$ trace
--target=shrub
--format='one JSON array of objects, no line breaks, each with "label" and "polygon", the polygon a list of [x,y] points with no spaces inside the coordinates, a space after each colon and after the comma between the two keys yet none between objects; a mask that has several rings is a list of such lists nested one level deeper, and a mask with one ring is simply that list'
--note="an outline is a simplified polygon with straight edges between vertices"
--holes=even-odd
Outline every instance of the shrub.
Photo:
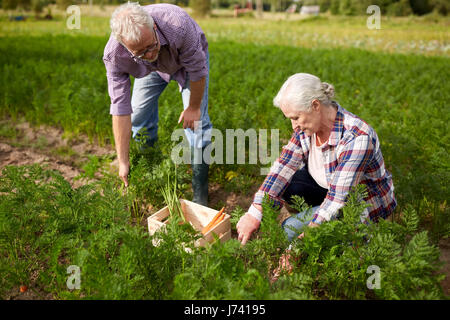
[{"label": "shrub", "polygon": [[190,0],[189,3],[190,7],[193,9],[193,13],[195,16],[202,17],[209,15],[209,14],[211,10],[211,0]]},{"label": "shrub", "polygon": [[[401,224],[382,220],[377,224],[372,223],[364,224],[360,222],[360,214],[367,204],[358,200],[363,194],[362,186],[358,186],[350,196],[346,205],[343,209],[343,215],[341,219],[325,223],[318,228],[307,229],[303,240],[294,242],[295,257],[299,260],[298,266],[299,272],[310,278],[315,279],[314,286],[325,298],[364,299],[374,297],[384,299],[438,299],[443,297],[443,292],[439,283],[445,276],[436,272],[440,268],[439,255],[439,249],[430,243],[427,232],[417,232],[419,219],[417,213],[411,208],[405,211]],[[380,288],[368,287],[370,266],[375,266],[380,272]]]},{"label": "shrub", "polygon": [[413,14],[410,4],[409,0],[401,0],[399,1],[391,4],[387,9],[387,13],[388,15],[399,16],[407,16]]},{"label": "shrub", "polygon": [[[5,167],[0,178],[0,269],[2,273],[0,296],[5,298],[12,288],[25,284],[37,291],[62,299],[336,299],[438,299],[444,297],[439,282],[444,277],[436,272],[440,266],[438,249],[429,243],[427,232],[418,232],[418,216],[412,208],[405,211],[401,224],[383,220],[376,224],[361,224],[359,216],[367,204],[358,201],[364,193],[360,186],[349,197],[341,219],[323,223],[319,228],[307,228],[303,239],[292,242],[293,273],[282,275],[275,284],[270,284],[271,273],[289,244],[277,219],[278,213],[267,198],[263,202],[264,214],[260,229],[251,241],[243,248],[235,238],[225,243],[216,242],[203,248],[194,248],[193,243],[198,237],[191,229],[174,221],[167,226],[167,232],[158,232],[150,238],[145,227],[131,224],[131,215],[127,200],[111,182],[106,180],[99,184],[88,185],[75,189],[56,172],[44,170],[38,166]],[[68,265],[78,265],[81,270],[81,289],[71,291],[66,287]],[[377,266],[380,271],[380,287],[373,290],[367,288],[368,266]],[[305,210],[304,202],[297,199],[296,209]],[[152,246],[152,239],[161,239],[158,246]],[[189,254],[185,247],[193,248]]]}]

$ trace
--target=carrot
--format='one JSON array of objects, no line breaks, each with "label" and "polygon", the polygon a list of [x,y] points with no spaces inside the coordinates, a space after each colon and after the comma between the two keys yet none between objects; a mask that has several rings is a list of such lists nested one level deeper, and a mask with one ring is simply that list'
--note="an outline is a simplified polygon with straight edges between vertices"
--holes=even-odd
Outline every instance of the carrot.
[{"label": "carrot", "polygon": [[214,217],[202,230],[202,234],[206,234],[216,223],[217,220],[222,216],[225,209],[225,207],[223,207]]},{"label": "carrot", "polygon": [[216,226],[224,219],[225,215],[226,214],[222,214],[219,219],[217,219],[215,223],[212,225],[210,229],[214,228]]},{"label": "carrot", "polygon": [[213,218],[202,230],[202,233],[205,234],[219,218],[222,214],[225,208],[224,206]]},{"label": "carrot", "polygon": [[215,227],[217,225],[224,219],[225,215],[226,214],[222,214],[212,225],[205,227],[202,231],[203,234],[205,234]]}]

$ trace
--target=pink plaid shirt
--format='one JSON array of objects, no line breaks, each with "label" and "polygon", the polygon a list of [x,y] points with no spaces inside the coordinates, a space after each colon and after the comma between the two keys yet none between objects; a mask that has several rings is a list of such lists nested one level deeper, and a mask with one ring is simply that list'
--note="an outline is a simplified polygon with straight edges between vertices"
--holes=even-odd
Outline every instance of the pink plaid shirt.
[{"label": "pink plaid shirt", "polygon": [[[390,215],[396,206],[392,177],[385,167],[378,137],[375,131],[367,123],[333,102],[338,109],[335,121],[327,144],[322,151],[325,162],[326,177],[329,189],[325,199],[315,214],[312,221],[318,223],[335,218],[339,211],[344,205],[348,194],[352,187],[362,183],[367,186],[368,195],[364,200],[371,206],[363,212],[361,219],[363,221],[368,217],[373,221],[377,222],[380,217],[385,218]],[[301,131],[296,129],[287,145],[283,147],[282,153],[272,166],[269,173],[258,191],[255,195],[253,203],[261,204],[266,193],[276,206],[280,208],[284,205],[281,196],[288,186],[295,172],[306,165],[310,148],[311,138]]]},{"label": "pink plaid shirt", "polygon": [[139,59],[135,60],[130,52],[111,35],[105,47],[103,59],[106,69],[108,84],[108,91],[111,99],[110,114],[115,115],[127,115],[132,113],[130,90],[131,84],[130,75],[136,78],[142,78],[155,70],[167,82],[174,78],[182,88],[185,84],[188,73],[191,81],[198,81],[208,74],[206,54],[207,56],[208,45],[205,35],[199,26],[184,10],[177,6],[169,4],[154,4],[143,7],[153,19],[157,27],[157,32],[161,47],[158,58],[155,62],[150,62]]}]

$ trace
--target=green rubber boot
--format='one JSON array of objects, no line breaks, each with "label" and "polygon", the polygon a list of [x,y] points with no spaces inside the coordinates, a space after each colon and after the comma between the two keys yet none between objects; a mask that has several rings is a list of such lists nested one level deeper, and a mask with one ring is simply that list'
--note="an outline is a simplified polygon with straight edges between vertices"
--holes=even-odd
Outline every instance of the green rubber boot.
[{"label": "green rubber boot", "polygon": [[196,152],[198,157],[200,154],[200,149],[203,155],[204,148],[198,149],[191,148],[192,155],[191,160],[191,165],[193,173],[192,178],[193,198],[193,202],[197,203],[204,206],[208,206],[208,180],[209,164],[205,163],[204,159],[201,159],[201,164],[200,161],[194,161],[194,155]]}]

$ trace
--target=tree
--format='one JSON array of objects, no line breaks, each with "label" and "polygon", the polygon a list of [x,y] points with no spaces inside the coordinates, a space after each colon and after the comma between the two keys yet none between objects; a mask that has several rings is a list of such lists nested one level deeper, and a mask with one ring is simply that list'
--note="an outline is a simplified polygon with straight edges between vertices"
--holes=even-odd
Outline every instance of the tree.
[{"label": "tree", "polygon": [[56,3],[59,8],[63,10],[66,10],[70,5],[74,4],[75,0],[56,0]]},{"label": "tree", "polygon": [[270,4],[271,12],[275,12],[277,11],[278,3],[280,1],[276,0],[270,0]]},{"label": "tree", "polygon": [[355,15],[357,14],[357,10],[353,1],[351,0],[343,0],[339,1],[339,11],[341,14],[348,15]]},{"label": "tree", "polygon": [[18,5],[18,1],[16,0],[2,0],[2,8],[5,10],[12,10],[16,9]]},{"label": "tree", "polygon": [[330,5],[330,10],[331,14],[336,15],[340,14],[339,13],[339,0],[331,0]]},{"label": "tree", "polygon": [[31,2],[31,6],[34,13],[35,13],[35,17],[38,18],[41,12],[42,14],[43,10],[43,9],[47,3],[46,2],[45,0],[32,0]]},{"label": "tree", "polygon": [[13,10],[17,8],[21,8],[25,10],[29,10],[31,6],[31,0],[2,0],[2,8],[6,10]]},{"label": "tree", "polygon": [[450,2],[447,0],[430,0],[430,4],[433,8],[433,10],[443,15],[447,15],[450,11]]},{"label": "tree", "polygon": [[410,5],[410,1],[408,0],[400,0],[400,1],[393,3],[388,7],[387,12],[388,15],[400,16],[404,16],[411,15],[413,12]]},{"label": "tree", "polygon": [[262,17],[263,7],[263,0],[256,0],[256,9],[257,17],[260,18]]},{"label": "tree", "polygon": [[209,15],[209,14],[211,10],[211,0],[190,0],[189,3],[190,6],[193,10],[195,16],[203,17]]},{"label": "tree", "polygon": [[321,13],[328,11],[331,5],[331,0],[318,0],[317,3],[320,7],[320,12],[323,12]]},{"label": "tree", "polygon": [[428,13],[432,11],[432,8],[428,0],[410,0],[410,4],[414,14],[421,15]]},{"label": "tree", "polygon": [[31,7],[31,0],[18,0],[18,7],[23,9],[25,10],[29,10]]}]

